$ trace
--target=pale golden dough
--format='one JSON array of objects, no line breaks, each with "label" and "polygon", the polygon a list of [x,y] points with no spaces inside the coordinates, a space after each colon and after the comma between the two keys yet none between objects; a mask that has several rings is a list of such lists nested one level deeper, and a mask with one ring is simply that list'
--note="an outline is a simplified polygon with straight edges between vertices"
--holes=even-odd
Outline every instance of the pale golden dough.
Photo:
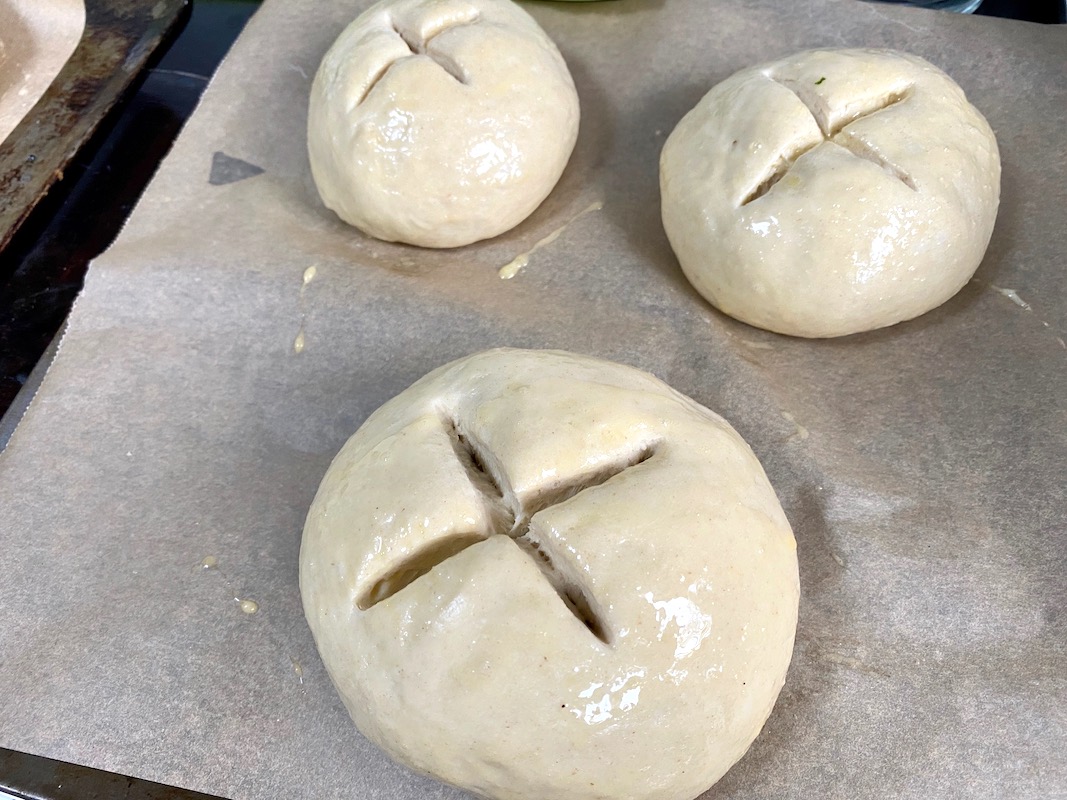
[{"label": "pale golden dough", "polygon": [[428,375],[375,412],[341,450],[325,476],[307,518],[300,556],[300,583],[305,612],[325,664],[354,721],[366,736],[411,768],[487,797],[514,800],[625,798],[633,800],[691,800],[720,778],[758,735],[783,684],[793,648],[799,593],[795,540],[773,490],[751,449],[724,420],[643,371],[557,351],[493,350],[453,362]]},{"label": "pale golden dough", "polygon": [[579,126],[579,104],[572,78],[555,44],[528,14],[509,0],[385,0],[368,9],[349,25],[326,54],[313,82],[309,109],[308,144],[312,174],[323,202],[347,222],[380,239],[431,247],[455,247],[495,236],[514,227],[536,209],[558,181],[574,147]]},{"label": "pale golden dough", "polygon": [[917,56],[879,50],[827,50],[807,52],[737,73],[712,89],[680,123],[668,139],[661,156],[662,218],[669,240],[687,277],[704,297],[723,312],[755,326],[800,337],[832,337],[883,327],[921,315],[952,297],[974,274],[988,246],[999,204],[1000,162],[996,139],[988,124],[949,77]]}]

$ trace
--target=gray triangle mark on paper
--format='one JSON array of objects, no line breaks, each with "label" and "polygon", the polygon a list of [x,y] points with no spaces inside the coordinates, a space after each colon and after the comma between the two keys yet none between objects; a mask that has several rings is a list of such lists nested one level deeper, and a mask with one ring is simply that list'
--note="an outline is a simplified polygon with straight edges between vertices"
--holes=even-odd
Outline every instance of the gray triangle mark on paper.
[{"label": "gray triangle mark on paper", "polygon": [[209,179],[209,184],[217,186],[229,184],[264,173],[263,168],[237,158],[228,155],[220,151],[216,151],[213,155]]}]

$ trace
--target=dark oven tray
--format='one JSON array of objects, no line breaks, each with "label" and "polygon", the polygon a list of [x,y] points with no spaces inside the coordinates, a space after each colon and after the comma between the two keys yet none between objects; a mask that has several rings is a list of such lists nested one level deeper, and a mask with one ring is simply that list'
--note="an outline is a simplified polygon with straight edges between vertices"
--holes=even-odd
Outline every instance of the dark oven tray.
[{"label": "dark oven tray", "polygon": [[61,179],[65,168],[111,109],[132,86],[153,53],[183,19],[190,0],[85,0],[86,12],[85,30],[74,52],[41,98],[14,130],[0,145],[0,251],[4,248],[54,182]]}]

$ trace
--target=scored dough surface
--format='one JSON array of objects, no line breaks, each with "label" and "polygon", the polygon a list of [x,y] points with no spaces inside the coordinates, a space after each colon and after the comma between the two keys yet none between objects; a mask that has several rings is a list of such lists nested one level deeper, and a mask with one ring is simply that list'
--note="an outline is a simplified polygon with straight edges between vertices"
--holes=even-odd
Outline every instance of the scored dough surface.
[{"label": "scored dough surface", "polygon": [[887,326],[925,313],[953,296],[974,274],[988,246],[999,204],[1000,162],[996,140],[987,122],[948,76],[918,57],[886,50],[826,50],[806,52],[739,72],[713,88],[679,124],[666,143],[661,158],[662,217],[666,232],[685,274],[702,295],[722,311],[753,325],[786,334],[814,337],[838,336]]},{"label": "scored dough surface", "polygon": [[567,66],[554,43],[528,14],[509,0],[384,0],[368,9],[346,28],[323,59],[313,83],[309,107],[308,144],[312,174],[323,202],[345,221],[378,238],[429,247],[455,247],[495,236],[519,224],[547,197],[561,175],[575,144],[579,121],[578,97]]},{"label": "scored dough surface", "polygon": [[764,725],[784,680],[792,650],[799,592],[795,541],[773,490],[752,451],[724,420],[643,371],[560,352],[496,350],[461,359],[430,374],[375,412],[338,454],[323,481],[306,521],[300,559],[300,581],[306,616],[331,677],[360,731],[395,757],[419,771],[489,797],[529,800],[546,797],[690,800],[711,785],[743,754]]}]

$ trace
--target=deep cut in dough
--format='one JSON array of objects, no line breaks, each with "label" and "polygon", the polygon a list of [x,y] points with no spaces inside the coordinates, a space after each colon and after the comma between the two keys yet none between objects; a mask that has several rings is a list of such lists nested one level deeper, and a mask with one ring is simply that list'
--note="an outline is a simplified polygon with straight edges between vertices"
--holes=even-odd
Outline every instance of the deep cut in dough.
[{"label": "deep cut in dough", "polygon": [[749,324],[786,334],[811,337],[832,337],[883,327],[918,316],[942,304],[966,284],[982,260],[992,232],[999,202],[1000,162],[996,139],[988,124],[949,77],[917,56],[879,50],[827,50],[807,52],[737,73],[711,90],[680,122],[663,149],[661,160],[662,217],[667,234],[684,272],[697,290],[717,308]]},{"label": "deep cut in dough", "polygon": [[312,87],[307,126],[311,172],[323,202],[347,222],[380,239],[431,247],[453,247],[496,236],[519,224],[547,197],[562,173],[576,142],[580,108],[572,78],[555,44],[526,12],[509,0],[385,0],[369,8],[344,30],[322,61]]},{"label": "deep cut in dough", "polygon": [[648,374],[629,367],[563,352],[494,350],[456,361],[429,374],[375,412],[341,450],[326,474],[307,518],[300,555],[300,584],[305,612],[323,660],[354,721],[367,737],[411,768],[490,798],[513,800],[624,798],[632,800],[691,800],[712,785],[740,758],[763,727],[784,681],[794,641],[799,593],[796,545],[789,525],[756,456],[723,419]]}]

